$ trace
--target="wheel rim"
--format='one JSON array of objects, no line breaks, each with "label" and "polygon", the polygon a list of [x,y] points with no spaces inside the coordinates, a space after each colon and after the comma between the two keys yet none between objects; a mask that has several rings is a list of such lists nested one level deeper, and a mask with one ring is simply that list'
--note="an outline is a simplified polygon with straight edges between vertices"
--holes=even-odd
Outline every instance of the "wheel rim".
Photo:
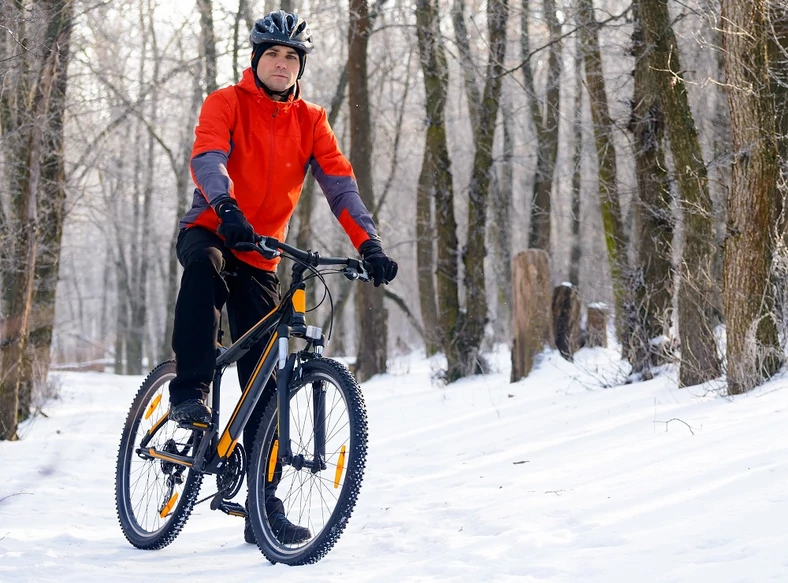
[{"label": "wheel rim", "polygon": [[[281,501],[285,516],[292,524],[308,528],[312,535],[308,540],[298,543],[282,543],[269,525],[268,514],[271,510],[270,497],[265,508],[259,509],[263,514],[263,530],[268,543],[285,555],[299,553],[317,541],[324,530],[340,518],[333,516],[355,464],[353,457],[353,438],[350,425],[350,412],[342,391],[329,376],[321,373],[313,373],[291,394],[290,409],[290,435],[292,454],[296,459],[300,456],[312,461],[314,449],[314,402],[313,387],[322,385],[325,389],[326,433],[326,450],[325,469],[313,473],[307,466],[300,469],[292,465],[282,468],[281,477],[274,495]],[[274,440],[277,420],[273,419],[266,433],[266,463],[259,466],[267,469],[269,479],[272,472],[271,458],[275,458],[278,443]]]},{"label": "wheel rim", "polygon": [[142,440],[152,428],[156,428],[147,446],[161,451],[185,455],[191,452],[192,431],[183,429],[167,419],[169,404],[169,382],[175,375],[167,375],[151,392],[140,417],[135,424],[131,439],[126,448],[127,468],[123,493],[127,514],[131,520],[131,526],[138,535],[144,537],[154,536],[170,523],[181,505],[184,490],[192,470],[159,460],[142,459],[136,452]]}]

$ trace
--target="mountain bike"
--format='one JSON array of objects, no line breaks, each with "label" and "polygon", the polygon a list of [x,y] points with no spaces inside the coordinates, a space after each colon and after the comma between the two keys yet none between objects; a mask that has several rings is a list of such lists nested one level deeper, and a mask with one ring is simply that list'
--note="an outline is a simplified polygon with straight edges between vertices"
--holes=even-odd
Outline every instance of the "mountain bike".
[{"label": "mountain bike", "polygon": [[[153,369],[142,384],[130,408],[121,437],[116,469],[116,504],[120,525],[127,540],[136,548],[154,550],[164,548],[178,536],[195,505],[210,500],[210,509],[241,517],[248,516],[260,551],[270,562],[297,565],[316,562],[332,548],[344,530],[357,499],[364,474],[367,449],[367,415],[361,389],[346,365],[322,356],[326,337],[321,328],[306,324],[306,283],[310,280],[323,282],[328,299],[332,296],[323,276],[330,273],[342,274],[351,280],[370,281],[369,272],[362,260],[344,257],[321,257],[317,252],[305,251],[265,236],[242,250],[254,250],[269,258],[279,256],[293,261],[291,285],[278,306],[227,348],[221,345],[220,332],[211,396],[212,422],[181,425],[169,419],[169,383],[176,375],[175,361],[166,361]],[[225,427],[220,431],[220,389],[223,372],[259,342],[268,338],[265,348]],[[309,529],[309,539],[299,542],[283,541],[269,521],[270,500],[279,500],[277,509],[292,523]],[[256,404],[263,398],[268,399],[249,457],[239,440]],[[215,475],[216,493],[198,501],[199,489],[206,475]],[[232,501],[240,489],[247,475],[247,506]],[[264,395],[266,384],[276,373],[276,395]],[[304,345],[299,351],[290,349],[296,338]]]}]

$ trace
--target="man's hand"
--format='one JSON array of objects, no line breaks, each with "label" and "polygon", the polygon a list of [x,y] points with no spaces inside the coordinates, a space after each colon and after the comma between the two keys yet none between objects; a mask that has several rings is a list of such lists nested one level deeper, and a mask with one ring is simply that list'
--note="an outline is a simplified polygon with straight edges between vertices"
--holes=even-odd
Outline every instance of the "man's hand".
[{"label": "man's hand", "polygon": [[382,284],[387,284],[393,280],[396,276],[398,269],[398,264],[384,253],[380,244],[377,240],[370,239],[360,245],[359,250],[363,260],[370,266],[370,274],[373,279],[375,287],[379,287]]},{"label": "man's hand", "polygon": [[229,200],[221,204],[216,210],[218,216],[221,223],[217,229],[218,234],[224,237],[226,245],[231,248],[235,248],[240,243],[255,243],[254,230],[234,200]]}]

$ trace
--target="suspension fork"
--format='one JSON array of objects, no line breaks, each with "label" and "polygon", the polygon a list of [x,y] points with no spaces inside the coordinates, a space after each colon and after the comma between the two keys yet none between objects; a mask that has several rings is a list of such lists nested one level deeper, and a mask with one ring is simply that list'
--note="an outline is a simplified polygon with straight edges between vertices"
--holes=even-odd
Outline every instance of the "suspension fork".
[{"label": "suspension fork", "polygon": [[312,470],[313,474],[326,469],[326,390],[324,381],[316,381],[312,383],[313,403],[314,437],[314,444]]},{"label": "suspension fork", "polygon": [[277,383],[277,428],[279,441],[278,450],[278,456],[283,465],[288,465],[292,463],[292,450],[290,440],[290,418],[289,414],[290,406],[289,384],[294,368],[296,354],[289,354],[289,328],[285,325],[281,325],[278,331],[278,360]]}]

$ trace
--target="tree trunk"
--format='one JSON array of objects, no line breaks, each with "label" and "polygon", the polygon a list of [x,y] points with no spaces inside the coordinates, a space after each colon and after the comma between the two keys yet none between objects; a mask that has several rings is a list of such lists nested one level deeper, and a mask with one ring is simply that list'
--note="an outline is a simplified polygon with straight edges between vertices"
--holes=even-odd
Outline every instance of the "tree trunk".
[{"label": "tree trunk", "polygon": [[[368,209],[375,209],[371,165],[372,151],[367,68],[367,50],[370,28],[367,0],[351,0],[349,7],[348,50],[349,74],[348,79],[349,93],[351,150],[350,158],[362,198]],[[357,291],[357,303],[359,332],[358,351],[355,372],[362,381],[386,370],[387,352],[387,312],[383,303],[383,290],[369,286],[361,286]]]},{"label": "tree trunk", "polygon": [[619,198],[617,187],[617,169],[616,156],[612,138],[614,126],[609,113],[599,45],[598,32],[599,26],[594,17],[592,0],[577,0],[578,24],[584,60],[586,81],[594,127],[594,133],[597,156],[599,190],[606,245],[611,272],[615,306],[616,329],[623,346],[627,344],[625,318],[626,310],[625,303],[626,295],[623,275],[627,259],[626,253],[627,247],[626,237],[623,230]]},{"label": "tree trunk", "polygon": [[572,214],[571,223],[571,244],[569,278],[570,283],[579,289],[579,282],[580,264],[582,257],[580,221],[581,205],[581,182],[583,143],[582,127],[583,93],[582,66],[583,62],[582,45],[577,34],[575,40],[574,74],[575,78],[575,87],[572,131],[574,147],[573,156],[571,210]]},{"label": "tree trunk", "polygon": [[560,353],[566,360],[573,361],[573,355],[580,349],[580,332],[581,300],[577,289],[570,284],[565,283],[553,289],[552,302],[552,321],[555,344]]},{"label": "tree trunk", "polygon": [[[29,353],[32,366],[33,389],[38,392],[45,388],[50,362],[50,356],[54,325],[56,292],[59,271],[66,193],[66,177],[64,161],[63,126],[66,103],[67,71],[70,55],[70,32],[63,40],[57,42],[53,50],[57,52],[55,77],[46,119],[44,155],[42,166],[41,194],[39,201],[38,255],[36,261],[35,284],[29,340]],[[67,3],[51,16],[57,29],[70,29],[73,17],[73,4]]]},{"label": "tree trunk", "polygon": [[[40,195],[48,125],[47,116],[58,74],[62,72],[59,61],[61,54],[58,47],[70,42],[71,18],[61,18],[62,11],[70,8],[69,3],[62,0],[41,3],[42,12],[47,18],[45,35],[42,44],[44,52],[35,82],[26,102],[21,99],[15,102],[14,107],[24,107],[29,119],[20,120],[16,127],[20,133],[22,148],[11,153],[10,173],[11,207],[17,230],[14,247],[10,257],[13,262],[3,277],[8,312],[3,330],[2,363],[0,382],[0,439],[15,439],[18,419],[18,405],[23,402],[29,408],[33,368],[25,363],[25,353],[29,339],[30,324],[36,269],[37,243],[38,201]],[[24,156],[15,158],[16,152]],[[23,386],[23,393],[20,399],[20,390]],[[26,407],[22,415],[29,413]]]},{"label": "tree trunk", "polygon": [[506,26],[508,15],[508,0],[489,0],[487,4],[487,16],[489,40],[489,53],[483,94],[480,109],[479,130],[469,189],[468,222],[468,240],[464,258],[466,294],[466,320],[459,340],[462,360],[462,375],[468,375],[483,372],[484,366],[480,353],[487,317],[487,304],[484,271],[486,220],[489,187],[491,178],[493,145],[499,102],[506,45]]},{"label": "tree trunk", "polygon": [[[498,297],[498,312],[493,322],[495,337],[502,340],[510,338],[509,325],[511,318],[511,256],[510,241],[512,209],[512,138],[511,133],[513,122],[510,118],[504,125],[504,150],[502,158],[503,181],[507,184],[499,184],[497,171],[493,169],[490,176],[490,190],[493,203],[488,209],[493,219],[487,233],[493,255],[493,268],[496,274],[496,293]],[[476,77],[476,67],[465,20],[465,0],[455,0],[451,12],[452,20],[466,93],[466,97],[474,143],[478,143],[481,112],[481,96]],[[504,108],[504,117],[512,115]]]},{"label": "tree trunk", "polygon": [[712,274],[712,261],[715,251],[711,218],[712,211],[706,170],[682,74],[677,43],[670,22],[667,0],[641,0],[641,14],[646,45],[653,48],[652,69],[658,94],[663,107],[666,130],[672,152],[680,195],[680,204],[684,220],[684,242],[679,268],[678,311],[678,329],[681,342],[680,385],[687,386],[702,383],[719,376],[720,370],[712,328],[711,308],[708,299],[710,291],[715,284]]},{"label": "tree trunk", "polygon": [[[427,332],[426,349],[428,355],[436,353],[438,344],[445,348],[447,344],[445,336],[450,338],[454,332],[451,328],[440,330],[444,314],[440,314],[436,306],[435,271],[435,229],[433,225],[433,197],[437,198],[438,191],[448,189],[450,198],[453,198],[450,175],[448,184],[443,183],[445,176],[441,167],[441,153],[447,152],[445,118],[445,109],[448,81],[448,73],[441,39],[438,33],[438,14],[432,0],[418,0],[416,7],[417,37],[425,90],[425,105],[427,126],[421,172],[418,180],[416,205],[417,267],[420,305],[424,327]],[[455,359],[447,352],[451,367]],[[450,316],[455,322],[458,316],[456,312]],[[450,172],[448,165],[445,171]]]},{"label": "tree trunk", "polygon": [[653,81],[654,67],[651,53],[645,41],[640,12],[640,0],[633,3],[634,29],[632,38],[635,61],[633,102],[629,128],[633,132],[638,193],[636,212],[635,242],[637,246],[636,263],[633,267],[628,291],[632,296],[633,305],[631,311],[629,354],[625,355],[631,364],[634,373],[646,372],[655,363],[658,347],[652,340],[666,333],[670,326],[669,312],[672,306],[673,271],[672,262],[673,223],[670,191],[663,147],[664,137],[664,119],[662,105],[657,93],[657,84]]},{"label": "tree trunk", "polygon": [[[543,10],[549,32],[548,69],[546,92],[543,109],[535,93],[532,73],[527,76],[530,82],[526,81],[533,119],[537,136],[537,165],[534,178],[529,239],[529,247],[550,251],[551,222],[551,199],[554,173],[557,155],[560,105],[560,80],[562,68],[561,55],[561,26],[556,15],[556,7],[555,0],[543,0]],[[527,23],[527,2],[523,2],[522,37],[521,41],[524,60],[528,58],[530,51]],[[530,62],[526,62],[524,69],[530,69]]]},{"label": "tree trunk", "polygon": [[778,152],[775,140],[775,115],[773,97],[770,91],[769,66],[767,49],[766,4],[765,0],[722,0],[722,15],[725,63],[734,152],[735,157],[732,170],[732,186],[728,204],[728,234],[724,254],[724,301],[727,335],[727,373],[729,394],[738,394],[749,390],[772,376],[780,367],[782,358],[769,288],[777,200]]},{"label": "tree trunk", "polygon": [[212,6],[213,0],[197,0],[197,6],[200,13],[200,26],[201,34],[200,53],[204,63],[205,69],[205,84],[207,93],[210,94],[218,89],[216,77],[217,73],[217,55],[213,19]]},{"label": "tree trunk", "polygon": [[547,347],[554,346],[551,321],[551,286],[550,261],[548,253],[543,250],[530,249],[515,255],[513,262],[513,316],[514,338],[511,356],[512,363],[510,381],[515,382],[528,375],[533,367],[535,356]]},{"label": "tree trunk", "polygon": [[[148,297],[148,276],[150,259],[151,225],[151,215],[155,166],[154,161],[155,139],[153,133],[147,132],[147,143],[140,137],[135,170],[135,191],[141,191],[134,201],[135,215],[135,229],[131,252],[131,293],[129,297],[129,323],[126,344],[126,374],[138,375],[143,373],[143,368]],[[152,61],[153,69],[150,82],[154,85],[159,77],[160,65],[155,28],[147,25],[143,6],[140,6],[140,27],[143,32],[143,55],[147,56],[149,46],[151,59],[143,58],[140,63],[139,81],[142,86],[146,81],[146,65]],[[157,123],[158,103],[158,91],[155,87],[150,93],[148,118],[144,121],[146,125],[155,127]],[[152,7],[148,6],[148,18],[153,20]],[[138,127],[142,132],[142,123],[137,123]]]},{"label": "tree trunk", "polygon": [[785,189],[785,184],[788,179],[788,5],[784,2],[773,0],[767,3],[768,19],[767,49],[771,88],[774,103],[773,107],[776,115],[775,121],[777,140],[777,144],[782,170],[782,182]]},{"label": "tree trunk", "polygon": [[494,332],[496,341],[507,342],[511,341],[512,299],[512,226],[514,191],[514,154],[515,140],[514,136],[515,118],[509,96],[504,92],[501,105],[503,124],[503,150],[501,158],[501,175],[497,185],[492,190],[492,214],[493,224],[488,227],[488,235],[491,240],[494,254],[493,267],[496,283],[497,303],[497,311],[494,322]]}]

